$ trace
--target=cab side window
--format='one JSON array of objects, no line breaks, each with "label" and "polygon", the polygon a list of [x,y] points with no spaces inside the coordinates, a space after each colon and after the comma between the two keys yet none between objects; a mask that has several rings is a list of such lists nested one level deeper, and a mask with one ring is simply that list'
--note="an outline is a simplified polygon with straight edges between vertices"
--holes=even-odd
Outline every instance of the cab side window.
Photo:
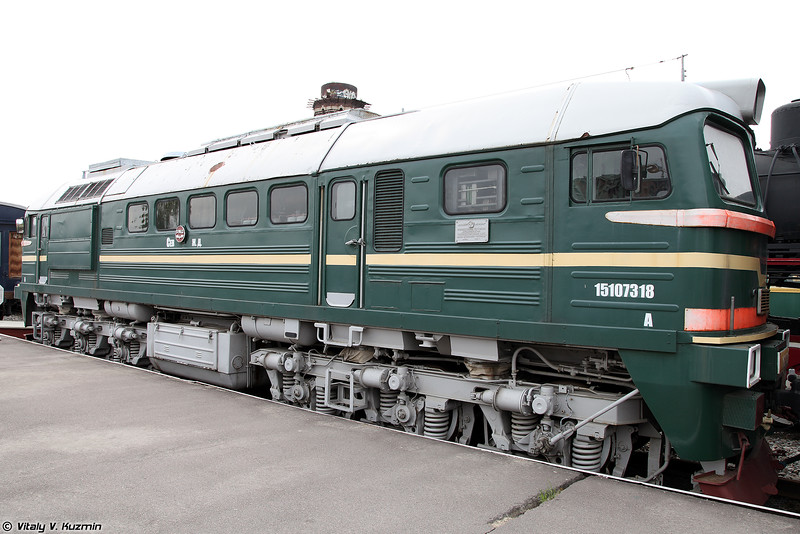
[{"label": "cab side window", "polygon": [[624,201],[652,199],[662,199],[671,193],[671,181],[667,168],[664,150],[657,146],[640,146],[636,148],[639,164],[639,181],[637,191],[627,191],[622,187],[621,176],[621,158],[623,149],[606,150],[590,148],[574,152],[571,160],[570,197],[573,204]]},{"label": "cab side window", "polygon": [[571,186],[570,195],[573,202],[578,203],[586,203],[587,199],[588,181],[588,158],[587,153],[583,152],[574,155],[572,159],[571,182]]}]

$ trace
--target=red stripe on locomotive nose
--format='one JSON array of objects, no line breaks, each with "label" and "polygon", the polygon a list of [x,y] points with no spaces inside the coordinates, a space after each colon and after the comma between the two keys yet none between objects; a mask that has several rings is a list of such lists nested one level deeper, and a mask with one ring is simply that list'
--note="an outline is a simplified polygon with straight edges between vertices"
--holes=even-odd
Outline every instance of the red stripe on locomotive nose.
[{"label": "red stripe on locomotive nose", "polygon": [[687,227],[709,227],[728,228],[760,233],[771,237],[775,236],[775,226],[773,222],[765,218],[729,210],[709,208],[677,210],[650,210],[609,212],[605,215],[607,219],[614,222],[662,226]]},{"label": "red stripe on locomotive nose", "polygon": [[[730,309],[708,309],[686,308],[685,313],[685,321],[684,330],[689,331],[699,332],[708,331],[721,331],[730,329]],[[761,316],[758,315],[755,307],[748,307],[734,309],[734,330],[743,329],[756,327],[765,324],[767,319],[765,315]]]}]

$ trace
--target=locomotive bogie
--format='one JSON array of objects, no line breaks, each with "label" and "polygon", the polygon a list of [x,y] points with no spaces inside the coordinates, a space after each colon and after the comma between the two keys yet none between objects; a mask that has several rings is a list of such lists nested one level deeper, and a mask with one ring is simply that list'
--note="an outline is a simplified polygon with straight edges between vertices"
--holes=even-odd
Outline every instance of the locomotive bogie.
[{"label": "locomotive bogie", "polygon": [[[44,344],[70,350],[92,356],[100,357],[137,366],[146,366],[150,364],[146,351],[147,335],[147,326],[140,323],[122,322],[108,315],[87,313],[81,310],[81,315],[73,315],[70,308],[61,306],[59,310],[47,309],[35,310],[31,312],[32,338]],[[62,303],[70,299],[57,298]]]},{"label": "locomotive bogie", "polygon": [[[570,431],[577,422],[586,420],[603,408],[620,399],[621,395],[603,394],[584,388],[564,385],[538,384],[519,382],[515,387],[499,384],[497,380],[466,378],[462,375],[441,370],[412,359],[401,365],[373,362],[353,364],[344,356],[326,357],[276,348],[263,348],[252,353],[250,362],[266,369],[272,385],[273,398],[326,413],[335,412],[347,414],[363,411],[366,420],[396,426],[431,437],[470,442],[476,407],[480,410],[487,426],[487,441],[483,446],[547,457],[565,465],[573,464],[567,445],[575,438]],[[621,427],[635,428],[646,422],[641,398],[629,400],[597,416],[576,433],[586,450],[590,443],[599,451],[605,439],[609,438]],[[569,434],[549,443],[561,431]]]}]

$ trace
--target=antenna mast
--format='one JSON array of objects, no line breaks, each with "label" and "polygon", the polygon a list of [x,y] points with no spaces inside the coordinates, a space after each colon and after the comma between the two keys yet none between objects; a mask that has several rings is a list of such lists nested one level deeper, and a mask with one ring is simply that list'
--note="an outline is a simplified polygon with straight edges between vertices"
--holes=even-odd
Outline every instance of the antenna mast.
[{"label": "antenna mast", "polygon": [[686,75],[685,77],[686,72],[685,69],[685,63],[684,58],[689,54],[684,54],[680,56],[679,57],[679,58],[681,62],[681,81],[684,82],[685,80]]}]

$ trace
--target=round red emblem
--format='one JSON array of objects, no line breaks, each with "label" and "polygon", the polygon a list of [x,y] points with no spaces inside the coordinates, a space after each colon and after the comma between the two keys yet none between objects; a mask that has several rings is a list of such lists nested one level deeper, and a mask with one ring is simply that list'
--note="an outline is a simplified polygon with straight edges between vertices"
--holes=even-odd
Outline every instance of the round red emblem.
[{"label": "round red emblem", "polygon": [[176,229],[175,234],[175,238],[177,242],[182,243],[185,239],[186,235],[186,231],[184,227],[185,226],[179,225]]}]

